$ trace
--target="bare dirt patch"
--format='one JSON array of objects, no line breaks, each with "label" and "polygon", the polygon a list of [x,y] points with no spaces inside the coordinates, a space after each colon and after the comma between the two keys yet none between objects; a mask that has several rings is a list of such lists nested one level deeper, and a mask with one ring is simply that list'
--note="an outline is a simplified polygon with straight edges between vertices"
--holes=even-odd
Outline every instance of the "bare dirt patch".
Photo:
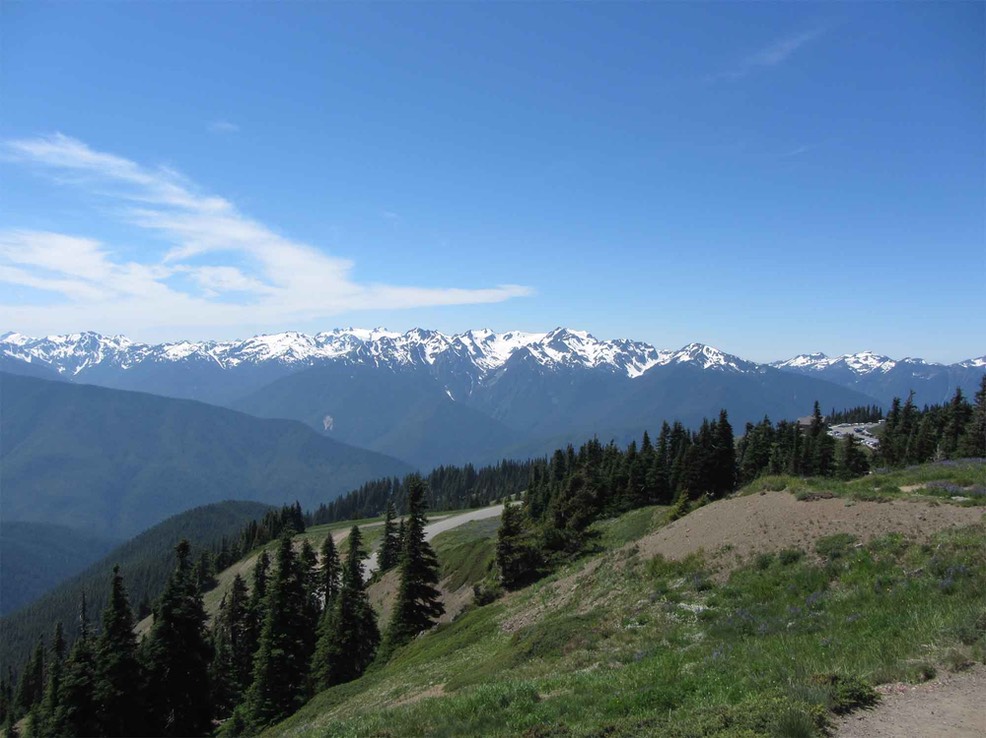
[{"label": "bare dirt patch", "polygon": [[400,582],[398,570],[394,569],[387,572],[367,588],[367,592],[370,603],[377,614],[378,622],[382,627],[389,623],[394,602],[395,602]]},{"label": "bare dirt patch", "polygon": [[938,531],[973,524],[984,520],[984,510],[944,504],[897,500],[884,502],[856,501],[838,497],[800,501],[788,492],[768,492],[715,502],[699,509],[636,542],[641,556],[647,559],[659,554],[671,559],[681,559],[702,549],[717,566],[717,578],[723,578],[744,560],[755,554],[791,548],[811,549],[812,544],[820,538],[838,533],[849,533],[863,542],[895,531],[912,540],[923,541]]},{"label": "bare dirt patch", "polygon": [[[390,570],[377,581],[370,585],[367,591],[370,602],[378,617],[378,623],[383,627],[390,622],[400,583],[398,570]],[[447,589],[445,580],[438,587],[441,594],[445,612],[438,622],[445,623],[455,620],[474,600],[474,593],[471,586],[467,586],[454,590]]]},{"label": "bare dirt patch", "polygon": [[896,683],[881,686],[876,689],[883,694],[881,702],[873,709],[855,713],[840,719],[835,728],[836,738],[980,738],[986,734],[986,704],[982,701],[986,691],[986,667],[978,665],[965,671],[953,674],[949,673],[932,681],[917,685]]}]

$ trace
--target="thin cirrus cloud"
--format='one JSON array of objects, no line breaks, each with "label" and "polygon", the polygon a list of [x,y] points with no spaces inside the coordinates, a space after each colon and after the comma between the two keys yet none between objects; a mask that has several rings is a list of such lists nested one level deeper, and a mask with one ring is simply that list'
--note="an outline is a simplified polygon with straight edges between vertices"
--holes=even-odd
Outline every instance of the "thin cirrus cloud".
[{"label": "thin cirrus cloud", "polygon": [[212,121],[208,124],[208,130],[213,133],[222,134],[238,133],[240,129],[238,125],[225,120],[220,119]]},{"label": "thin cirrus cloud", "polygon": [[530,287],[509,284],[480,289],[420,287],[357,282],[352,275],[353,264],[286,237],[240,212],[228,199],[202,194],[190,180],[168,168],[148,168],[128,159],[94,149],[76,139],[58,134],[7,142],[8,159],[42,169],[62,183],[70,183],[110,202],[109,212],[129,226],[157,237],[147,243],[164,242],[164,249],[146,245],[140,257],[124,258],[120,252],[94,239],[56,232],[16,229],[0,230],[0,282],[43,291],[56,299],[42,303],[0,305],[8,321],[22,330],[56,330],[69,325],[85,325],[129,331],[168,326],[201,326],[274,325],[321,318],[355,310],[394,309],[491,303],[534,294]]},{"label": "thin cirrus cloud", "polygon": [[801,49],[822,35],[827,29],[820,27],[796,34],[786,36],[775,41],[740,60],[733,68],[712,76],[711,80],[739,80],[756,72],[780,65],[786,61]]}]

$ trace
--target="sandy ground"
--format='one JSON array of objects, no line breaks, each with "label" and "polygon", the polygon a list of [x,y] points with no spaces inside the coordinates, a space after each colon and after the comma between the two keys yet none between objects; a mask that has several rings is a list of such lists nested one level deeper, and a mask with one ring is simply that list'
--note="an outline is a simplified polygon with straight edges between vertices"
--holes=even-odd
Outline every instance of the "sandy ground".
[{"label": "sandy ground", "polygon": [[835,726],[835,738],[981,738],[986,735],[986,666],[978,665],[956,674],[948,673],[936,679],[919,685],[899,684],[882,685],[876,689],[883,694],[882,700],[874,709],[858,712],[841,719]]},{"label": "sandy ground", "polygon": [[[716,581],[724,581],[730,572],[744,561],[761,552],[774,552],[787,548],[798,548],[811,553],[816,540],[837,533],[850,533],[863,542],[896,531],[913,540],[924,541],[937,531],[984,521],[985,509],[942,504],[933,506],[923,501],[860,502],[841,498],[831,498],[800,501],[788,492],[769,492],[713,502],[623,548],[628,555],[634,550],[645,561],[659,554],[671,559],[681,559],[693,553],[704,552],[707,565]],[[584,583],[595,576],[616,576],[622,565],[619,559],[612,562],[596,559],[577,571],[552,583],[552,609],[568,608],[575,612],[587,612],[602,604],[608,595],[602,594],[600,599],[587,598]],[[542,602],[512,615],[501,623],[502,631],[513,632],[542,618],[547,605]],[[612,566],[602,575],[600,566]]]},{"label": "sandy ground", "polygon": [[982,521],[985,515],[983,508],[939,504],[934,506],[918,501],[863,502],[840,498],[799,501],[788,492],[769,492],[719,501],[701,508],[636,542],[641,557],[650,558],[658,554],[673,559],[679,559],[703,549],[707,556],[715,556],[714,565],[718,565],[717,578],[723,578],[744,559],[761,552],[772,552],[791,547],[811,550],[814,542],[820,538],[837,533],[850,533],[863,542],[893,532],[898,532],[913,540],[927,540],[933,533]]}]

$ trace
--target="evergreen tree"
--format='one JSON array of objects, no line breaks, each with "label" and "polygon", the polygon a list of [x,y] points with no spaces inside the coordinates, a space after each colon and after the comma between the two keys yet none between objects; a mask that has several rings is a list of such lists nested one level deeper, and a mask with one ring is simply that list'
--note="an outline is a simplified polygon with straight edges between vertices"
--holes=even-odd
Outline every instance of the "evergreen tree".
[{"label": "evergreen tree", "polygon": [[20,733],[17,726],[17,722],[12,711],[9,711],[4,722],[4,738],[20,738]]},{"label": "evergreen tree", "polygon": [[916,448],[919,421],[913,399],[915,393],[911,391],[901,410],[897,430],[897,446],[896,453],[897,457],[902,464],[916,463],[917,459]]},{"label": "evergreen tree", "polygon": [[312,680],[318,690],[359,678],[372,661],[380,640],[375,614],[366,595],[362,561],[367,555],[362,546],[362,538],[359,528],[354,526],[350,532],[348,542],[349,550],[342,574],[342,584],[333,606],[326,608],[319,625],[317,645],[312,665]]},{"label": "evergreen tree", "polygon": [[25,665],[15,693],[15,705],[19,715],[24,715],[31,711],[34,706],[41,702],[45,686],[45,645],[43,635],[39,640],[32,655]]},{"label": "evergreen tree", "polygon": [[530,533],[525,524],[525,516],[521,506],[508,503],[504,505],[498,532],[495,559],[500,582],[505,589],[514,589],[532,580],[536,577],[539,562],[536,549],[532,542]]},{"label": "evergreen tree", "polygon": [[252,681],[252,654],[256,652],[261,630],[266,616],[266,599],[270,569],[270,558],[266,549],[260,552],[253,570],[252,581],[249,604],[249,616],[250,628],[248,638],[249,647],[251,655],[251,675],[248,681]]},{"label": "evergreen tree", "polygon": [[176,546],[177,564],[155,609],[153,626],[140,651],[148,674],[148,717],[152,734],[163,736],[200,736],[210,732],[212,709],[209,670],[212,654],[206,628],[206,616],[200,591],[189,559],[190,547],[187,540],[183,540]]},{"label": "evergreen tree", "polygon": [[714,424],[713,462],[711,491],[714,497],[721,497],[732,492],[736,483],[736,452],[733,431],[728,419],[727,411],[723,409],[720,413],[718,421]]},{"label": "evergreen tree", "polygon": [[658,504],[669,504],[673,494],[670,488],[669,478],[672,461],[670,450],[670,440],[671,426],[664,420],[659,434],[655,452],[655,459],[649,472],[649,479],[648,483],[653,489],[653,500]]},{"label": "evergreen tree", "polygon": [[936,414],[931,412],[925,412],[917,423],[917,429],[910,447],[910,453],[915,463],[923,463],[929,461],[934,455],[937,441],[936,420]]},{"label": "evergreen tree", "polygon": [[44,693],[39,707],[35,708],[37,712],[33,722],[31,734],[37,738],[56,738],[59,734],[57,730],[56,721],[60,700],[60,694],[66,654],[66,644],[64,638],[62,623],[58,622],[55,628],[52,646],[48,662],[48,671]]},{"label": "evergreen tree", "polygon": [[775,440],[774,427],[767,416],[757,425],[747,424],[745,436],[740,441],[738,480],[741,485],[747,484],[762,474],[769,471],[771,455]]},{"label": "evergreen tree", "polygon": [[200,592],[204,592],[212,588],[216,585],[215,575],[215,566],[213,558],[208,550],[203,550],[200,555],[195,565],[193,574]]},{"label": "evergreen tree", "polygon": [[951,458],[957,453],[960,439],[973,416],[972,406],[965,400],[961,389],[957,388],[953,398],[945,409],[945,425],[943,429],[941,446],[945,458]]},{"label": "evergreen tree", "polygon": [[[397,539],[399,544],[398,549],[399,551],[403,550],[404,543],[405,539],[406,530],[405,521],[402,517],[399,522],[398,528]],[[399,555],[398,560],[399,562]]]},{"label": "evergreen tree", "polygon": [[387,505],[383,534],[378,559],[379,569],[381,573],[388,571],[398,564],[399,560],[401,543],[395,521],[396,513],[392,499]]},{"label": "evergreen tree", "polygon": [[961,456],[969,458],[986,458],[986,374],[984,374],[980,383],[980,387],[975,396],[975,404],[965,431],[961,439],[959,450]]},{"label": "evergreen tree", "polygon": [[5,723],[8,715],[12,711],[13,705],[13,689],[14,679],[12,671],[12,667],[8,663],[8,673],[6,678],[0,676],[0,723]]},{"label": "evergreen tree", "polygon": [[266,612],[253,665],[253,681],[246,698],[247,720],[251,727],[258,730],[286,717],[299,708],[305,701],[309,666],[308,641],[309,637],[304,574],[293,550],[290,532],[286,531],[279,541],[276,557],[276,565],[270,578],[265,605]]},{"label": "evergreen tree", "polygon": [[103,631],[96,643],[96,675],[95,698],[98,706],[101,735],[124,738],[143,734],[144,707],[141,703],[141,674],[137,654],[137,643],[134,631],[135,622],[118,566],[114,566],[109,603],[103,613]]},{"label": "evergreen tree", "polygon": [[438,562],[433,550],[425,540],[426,508],[424,483],[418,476],[408,481],[407,513],[404,544],[399,565],[400,581],[399,588],[388,633],[388,643],[390,647],[396,647],[408,642],[419,633],[431,627],[444,612],[440,593],[435,586],[438,582]]},{"label": "evergreen tree", "polygon": [[881,464],[892,467],[901,463],[899,452],[900,445],[899,428],[901,417],[901,406],[900,399],[896,397],[892,399],[891,408],[885,420],[878,450],[878,458]]},{"label": "evergreen tree", "polygon": [[253,572],[251,595],[251,606],[256,610],[261,610],[267,593],[267,583],[270,567],[270,558],[265,548],[258,556]]},{"label": "evergreen tree", "polygon": [[58,705],[54,713],[51,725],[52,734],[60,736],[89,736],[98,735],[100,730],[97,706],[94,696],[96,684],[96,660],[90,630],[85,595],[83,594],[80,605],[79,626],[79,634],[68,656],[59,688]]},{"label": "evergreen tree", "polygon": [[304,615],[305,621],[303,633],[305,641],[305,649],[306,657],[309,661],[314,651],[316,639],[316,632],[322,608],[322,596],[321,592],[322,582],[318,557],[307,537],[303,542],[298,558],[304,593]]},{"label": "evergreen tree", "polygon": [[323,598],[322,609],[323,615],[333,609],[340,591],[341,565],[331,533],[328,533],[323,543],[320,554],[321,562],[321,590]]},{"label": "evergreen tree", "polygon": [[253,624],[246,584],[238,573],[234,578],[228,595],[223,598],[213,629],[213,637],[215,652],[210,673],[214,689],[215,716],[222,717],[227,716],[241,700],[251,682],[255,640],[252,636]]},{"label": "evergreen tree", "polygon": [[864,475],[869,471],[869,462],[855,435],[850,433],[845,435],[838,449],[836,457],[836,474],[840,479],[849,480]]}]

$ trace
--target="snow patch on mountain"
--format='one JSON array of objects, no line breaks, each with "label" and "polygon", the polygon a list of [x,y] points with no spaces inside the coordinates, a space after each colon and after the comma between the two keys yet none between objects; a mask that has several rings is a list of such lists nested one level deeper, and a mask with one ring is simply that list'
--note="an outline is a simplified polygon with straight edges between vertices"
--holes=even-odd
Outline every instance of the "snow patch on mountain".
[{"label": "snow patch on mountain", "polygon": [[692,343],[675,352],[669,352],[662,362],[667,364],[694,363],[704,369],[723,371],[749,372],[758,370],[758,365],[741,359],[735,356],[725,353],[714,347],[699,343]]},{"label": "snow patch on mountain", "polygon": [[636,378],[652,367],[682,359],[682,351],[658,351],[648,344],[622,339],[601,342],[586,331],[559,328],[547,333],[512,331],[497,333],[486,328],[449,336],[435,331],[415,329],[402,334],[380,328],[370,329],[344,328],[311,335],[289,332],[256,336],[240,341],[180,341],[156,345],[138,343],[121,336],[106,337],[91,333],[32,338],[13,332],[0,337],[0,350],[19,359],[44,363],[72,376],[97,366],[111,366],[126,369],[144,361],[177,362],[196,360],[214,361],[226,369],[240,365],[276,362],[291,365],[309,365],[337,361],[384,366],[432,366],[442,362],[463,361],[481,376],[501,367],[519,351],[526,349],[537,363],[549,368],[564,366],[608,370]]},{"label": "snow patch on mountain", "polygon": [[986,355],[980,357],[969,359],[959,363],[959,366],[966,368],[981,368],[986,367]]},{"label": "snow patch on mountain", "polygon": [[[196,361],[212,362],[226,369],[244,365],[259,365],[271,362],[299,368],[334,362],[391,367],[428,367],[444,376],[471,377],[470,384],[501,368],[520,351],[537,364],[551,370],[562,368],[601,370],[636,378],[657,367],[684,364],[708,370],[730,372],[761,372],[763,367],[702,343],[691,343],[677,350],[657,349],[649,344],[626,339],[600,340],[585,331],[559,327],[546,333],[477,329],[450,335],[419,328],[402,333],[381,329],[341,328],[310,335],[293,331],[261,335],[238,341],[177,341],[155,345],[136,342],[124,336],[103,336],[93,331],[36,338],[11,331],[0,336],[0,352],[24,361],[46,365],[66,376],[76,376],[100,367],[126,370],[144,362],[162,363]],[[897,361],[870,351],[831,357],[821,353],[801,354],[790,359],[772,363],[772,367],[812,373],[841,368],[859,377],[905,365],[915,372],[939,366],[913,357]],[[986,366],[986,356],[967,360],[957,366],[977,368]]]},{"label": "snow patch on mountain", "polygon": [[834,368],[844,368],[859,376],[864,376],[877,371],[885,373],[893,369],[899,362],[871,351],[863,351],[856,353],[843,355],[835,357],[829,357],[822,353],[802,354],[787,360],[772,362],[770,366],[782,369],[795,369],[803,371],[820,372]]}]

